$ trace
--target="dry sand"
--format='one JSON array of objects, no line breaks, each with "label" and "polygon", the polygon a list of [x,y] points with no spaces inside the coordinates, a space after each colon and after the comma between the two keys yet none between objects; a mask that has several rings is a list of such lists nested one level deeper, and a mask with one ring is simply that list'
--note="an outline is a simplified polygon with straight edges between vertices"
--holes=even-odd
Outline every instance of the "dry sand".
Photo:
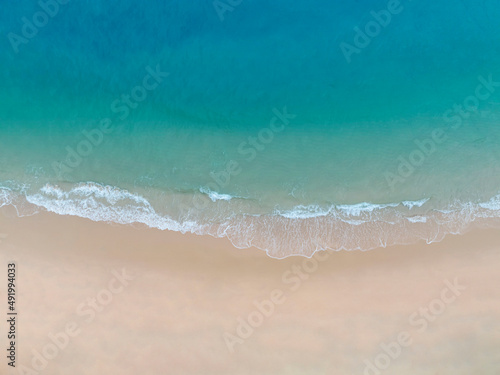
[{"label": "dry sand", "polygon": [[[147,228],[97,223],[84,219],[45,213],[18,219],[9,208],[2,208],[0,219],[0,270],[1,311],[6,311],[7,262],[17,262],[18,333],[16,370],[9,369],[5,357],[0,365],[0,374],[135,374],[232,374],[280,375],[285,374],[454,374],[500,374],[500,234],[499,230],[475,230],[463,236],[449,236],[442,243],[391,247],[362,252],[322,253],[321,260],[293,257],[282,260],[271,259],[258,249],[235,249],[228,240],[160,231]],[[259,312],[255,304],[273,298],[276,303],[264,302],[268,317]],[[52,335],[59,337],[63,348],[55,350],[51,340]],[[2,347],[7,347],[5,322],[1,327]],[[73,335],[66,344],[64,331],[69,323]],[[120,280],[115,276],[124,270],[133,280]],[[366,370],[366,360],[379,365],[379,369]],[[382,344],[388,345],[394,358],[383,352]],[[399,336],[402,344],[395,344]]]}]

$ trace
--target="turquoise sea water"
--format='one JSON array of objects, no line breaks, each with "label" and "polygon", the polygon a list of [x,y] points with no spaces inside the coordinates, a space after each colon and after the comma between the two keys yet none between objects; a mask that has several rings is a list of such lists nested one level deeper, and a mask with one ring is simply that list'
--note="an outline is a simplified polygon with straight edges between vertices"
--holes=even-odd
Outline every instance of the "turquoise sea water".
[{"label": "turquoise sea water", "polygon": [[500,5],[494,1],[401,1],[315,2],[255,1],[185,2],[163,1],[109,3],[97,1],[7,3],[0,19],[0,205],[15,205],[21,216],[45,210],[118,223],[141,223],[157,228],[230,238],[237,247],[257,246],[276,258],[294,254],[311,255],[316,249],[368,249],[382,245],[441,240],[447,233],[460,233],[475,225],[499,225],[500,209]]}]

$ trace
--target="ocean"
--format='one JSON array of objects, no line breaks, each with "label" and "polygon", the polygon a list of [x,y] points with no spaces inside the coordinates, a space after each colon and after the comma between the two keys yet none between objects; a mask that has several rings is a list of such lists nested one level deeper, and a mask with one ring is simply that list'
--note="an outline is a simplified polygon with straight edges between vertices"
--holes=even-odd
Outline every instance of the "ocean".
[{"label": "ocean", "polygon": [[475,226],[500,227],[500,4],[494,0],[449,2],[411,1],[304,2],[227,0],[183,2],[172,1],[122,2],[45,0],[19,3],[10,2],[0,17],[0,206],[13,206],[17,215],[31,215],[47,210],[62,215],[73,215],[95,220],[228,238],[238,248],[256,246],[276,258],[298,255],[311,256],[317,250],[367,250],[386,245],[439,241],[449,234],[460,234]]}]

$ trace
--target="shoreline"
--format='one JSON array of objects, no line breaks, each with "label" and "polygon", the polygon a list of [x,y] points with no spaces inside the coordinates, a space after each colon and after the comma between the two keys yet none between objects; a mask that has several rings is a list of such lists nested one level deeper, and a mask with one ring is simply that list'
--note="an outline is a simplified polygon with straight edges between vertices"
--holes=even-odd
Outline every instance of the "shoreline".
[{"label": "shoreline", "polygon": [[[186,208],[185,202],[180,201],[173,217],[157,212],[150,202],[143,197],[114,187],[95,183],[82,183],[68,191],[61,190],[57,185],[47,185],[36,194],[21,196],[7,190],[3,191],[3,210],[14,211],[18,205],[29,215],[33,213],[44,214],[48,211],[67,217],[76,215],[97,222],[144,227],[187,235],[209,236],[213,238],[227,238],[237,249],[259,248],[271,258],[282,259],[292,256],[312,257],[316,253],[323,251],[370,251],[380,247],[413,245],[424,241],[428,244],[442,241],[447,236],[466,233],[483,227],[500,228],[500,218],[498,210],[500,195],[496,195],[483,203],[464,203],[456,202],[446,210],[434,208],[420,208],[431,199],[424,199],[387,204],[361,203],[350,205],[333,205],[328,208],[317,206],[297,206],[291,211],[280,211],[276,209],[272,214],[248,214],[230,215],[231,210],[242,210],[244,206],[226,206],[226,202],[217,201],[219,213],[215,224],[204,223],[211,216],[195,209],[187,216],[180,215]],[[11,212],[10,217],[17,216]]]}]

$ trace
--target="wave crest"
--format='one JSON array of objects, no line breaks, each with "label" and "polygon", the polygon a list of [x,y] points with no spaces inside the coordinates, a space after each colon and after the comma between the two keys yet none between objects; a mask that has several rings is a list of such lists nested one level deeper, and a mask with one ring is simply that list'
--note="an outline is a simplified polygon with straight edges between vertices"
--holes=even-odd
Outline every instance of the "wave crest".
[{"label": "wave crest", "polygon": [[[182,214],[175,215],[173,207],[168,207],[170,214],[159,210],[169,200],[164,197],[162,202],[149,201],[145,196],[112,186],[89,182],[65,188],[60,186],[47,184],[33,193],[27,193],[28,189],[15,189],[0,186],[0,206],[11,205],[23,208],[24,212],[37,213],[41,208],[61,215],[73,215],[97,221],[113,222],[121,224],[141,223],[153,228],[229,238],[236,247],[243,248],[254,246],[266,251],[271,257],[282,258],[293,255],[312,256],[317,250],[367,250],[382,246],[413,243],[422,239],[429,243],[442,240],[446,234],[462,233],[475,224],[489,226],[500,224],[500,194],[487,201],[478,203],[456,202],[444,209],[433,208],[429,198],[414,201],[380,204],[366,202],[350,205],[309,206],[299,205],[290,210],[275,210],[267,214],[228,210],[234,203],[228,198],[211,199],[213,207],[208,207],[202,214],[193,207]],[[175,197],[169,197],[170,201],[175,205]],[[224,211],[217,210],[224,204]]]}]

